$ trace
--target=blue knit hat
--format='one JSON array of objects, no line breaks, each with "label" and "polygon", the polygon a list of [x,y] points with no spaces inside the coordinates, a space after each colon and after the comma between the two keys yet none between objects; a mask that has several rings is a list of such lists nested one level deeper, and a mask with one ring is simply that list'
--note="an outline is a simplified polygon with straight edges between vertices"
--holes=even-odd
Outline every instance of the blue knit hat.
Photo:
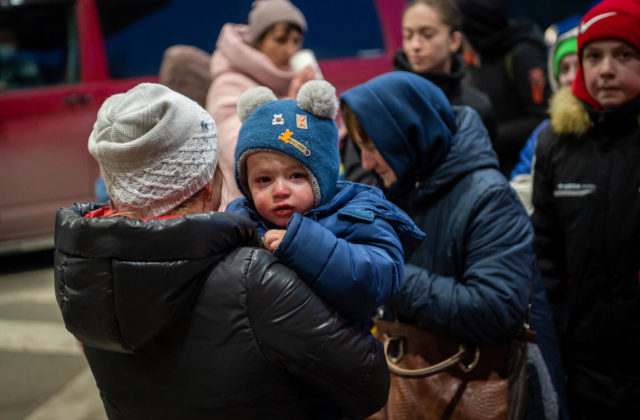
[{"label": "blue knit hat", "polygon": [[282,153],[301,163],[308,173],[314,194],[314,207],[320,206],[332,198],[335,192],[339,171],[338,130],[334,120],[338,106],[335,88],[326,81],[314,80],[304,84],[299,91],[296,101],[290,99],[278,100],[270,89],[261,86],[249,89],[240,98],[238,104],[238,114],[243,123],[240,130],[235,151],[235,175],[237,184],[246,197],[251,199],[246,176],[247,171],[246,164],[247,157],[253,153],[266,151]]}]

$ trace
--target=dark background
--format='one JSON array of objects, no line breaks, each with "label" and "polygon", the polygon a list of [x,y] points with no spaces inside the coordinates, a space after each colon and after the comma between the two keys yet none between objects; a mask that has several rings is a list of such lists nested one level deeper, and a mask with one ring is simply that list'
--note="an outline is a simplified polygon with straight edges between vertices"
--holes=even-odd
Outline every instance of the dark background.
[{"label": "dark background", "polygon": [[[107,36],[107,51],[112,68],[112,77],[125,77],[157,73],[160,63],[156,62],[167,45],[176,44],[194,45],[208,52],[212,52],[221,27],[224,23],[231,22],[246,24],[253,0],[218,1],[208,0],[99,0],[103,29]],[[371,54],[384,50],[380,29],[370,24],[377,21],[374,2],[370,0],[293,0],[294,4],[301,9],[308,22],[308,30],[304,46],[313,49],[319,59],[335,58]],[[510,18],[526,17],[534,20],[543,31],[550,25],[571,16],[577,19],[598,1],[589,0],[505,0]]]}]

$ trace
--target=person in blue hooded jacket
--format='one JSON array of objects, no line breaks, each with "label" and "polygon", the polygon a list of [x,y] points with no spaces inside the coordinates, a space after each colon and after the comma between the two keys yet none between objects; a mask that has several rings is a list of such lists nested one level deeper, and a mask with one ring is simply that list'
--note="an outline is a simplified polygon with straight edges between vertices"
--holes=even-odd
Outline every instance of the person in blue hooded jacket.
[{"label": "person in blue hooded jacket", "polygon": [[565,415],[562,365],[550,310],[540,278],[533,246],[533,230],[527,215],[505,177],[499,171],[498,160],[487,133],[477,113],[467,106],[452,107],[441,90],[426,79],[407,72],[393,72],[379,76],[344,93],[341,97],[343,118],[349,134],[360,147],[363,167],[375,171],[382,180],[391,201],[403,208],[427,236],[405,265],[404,279],[399,293],[389,301],[388,308],[402,321],[421,326],[476,344],[494,344],[515,336],[521,329],[525,320],[533,283],[531,326],[537,333],[537,345],[529,343],[528,367],[529,391],[527,404],[528,418],[549,419]]},{"label": "person in blue hooded jacket", "polygon": [[267,87],[256,87],[248,90],[239,98],[238,111],[242,123],[235,152],[237,184],[246,198],[237,199],[230,203],[226,211],[243,215],[253,220],[264,241],[265,248],[297,273],[327,302],[365,328],[369,328],[374,311],[398,291],[403,274],[404,261],[423,239],[424,235],[404,212],[385,198],[381,190],[375,187],[338,180],[339,165],[338,132],[334,118],[339,106],[334,87],[326,81],[309,81],[301,87],[296,101],[289,99],[279,101]]}]

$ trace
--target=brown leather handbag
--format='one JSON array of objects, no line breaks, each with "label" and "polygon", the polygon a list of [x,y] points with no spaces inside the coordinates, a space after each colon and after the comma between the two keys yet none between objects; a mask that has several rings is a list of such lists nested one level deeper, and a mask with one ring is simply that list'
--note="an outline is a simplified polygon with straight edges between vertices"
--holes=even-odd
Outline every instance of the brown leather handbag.
[{"label": "brown leather handbag", "polygon": [[370,417],[371,420],[443,420],[519,420],[524,418],[526,399],[526,362],[527,352],[526,341],[535,341],[531,331],[501,344],[492,346],[466,346],[456,339],[431,332],[426,329],[402,323],[374,319],[374,334],[384,345],[388,365],[391,372],[391,386],[387,404],[382,410]]}]

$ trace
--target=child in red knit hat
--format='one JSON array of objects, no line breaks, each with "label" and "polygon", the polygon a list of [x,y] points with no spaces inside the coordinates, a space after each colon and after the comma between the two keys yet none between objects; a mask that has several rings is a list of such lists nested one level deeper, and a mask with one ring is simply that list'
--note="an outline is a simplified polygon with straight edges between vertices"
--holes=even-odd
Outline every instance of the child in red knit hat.
[{"label": "child in red knit hat", "polygon": [[[581,59],[581,65],[572,87],[575,95],[596,109],[619,106],[638,95],[640,88],[638,69],[632,65],[620,67],[619,77],[621,84],[615,92],[609,92],[608,84],[598,80],[598,65],[602,64],[603,54],[611,53],[613,58],[621,58],[615,48],[630,49],[637,55],[640,50],[640,0],[608,0],[600,3],[590,10],[583,18],[579,26],[578,47],[578,54]],[[622,52],[626,59],[628,53]],[[612,101],[612,96],[619,99]]]},{"label": "child in red knit hat", "polygon": [[532,218],[536,233],[536,248],[565,357],[571,419],[618,419],[637,418],[640,414],[640,358],[634,357],[640,354],[640,15],[640,0],[605,0],[591,9],[580,21],[578,39],[579,68],[571,88],[559,91],[550,102],[551,125],[540,136],[536,153],[533,199],[534,211]]}]

